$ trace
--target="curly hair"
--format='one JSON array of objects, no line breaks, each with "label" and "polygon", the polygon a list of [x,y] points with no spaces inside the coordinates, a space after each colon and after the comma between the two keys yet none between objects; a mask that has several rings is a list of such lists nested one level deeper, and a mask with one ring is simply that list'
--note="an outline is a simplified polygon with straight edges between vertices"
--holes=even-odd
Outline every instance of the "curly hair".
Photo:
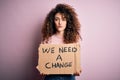
[{"label": "curly hair", "polygon": [[80,27],[80,22],[78,20],[76,12],[75,14],[75,9],[69,5],[67,4],[57,4],[56,7],[51,10],[48,14],[46,18],[42,27],[42,35],[43,41],[44,41],[48,42],[49,38],[53,35],[56,34],[57,30],[55,27],[55,25],[54,21],[56,13],[60,13],[65,16],[66,20],[67,20],[67,24],[65,29],[64,32],[64,38],[63,42],[66,43],[73,43],[78,42],[79,39],[81,39],[81,36],[79,32],[80,30],[81,25]]}]

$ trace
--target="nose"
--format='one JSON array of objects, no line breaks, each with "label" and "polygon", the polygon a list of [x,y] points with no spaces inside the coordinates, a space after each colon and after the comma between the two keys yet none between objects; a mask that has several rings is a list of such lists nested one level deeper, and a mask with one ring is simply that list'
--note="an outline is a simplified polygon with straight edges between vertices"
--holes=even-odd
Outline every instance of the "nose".
[{"label": "nose", "polygon": [[59,20],[59,25],[63,24],[62,23],[62,20]]}]

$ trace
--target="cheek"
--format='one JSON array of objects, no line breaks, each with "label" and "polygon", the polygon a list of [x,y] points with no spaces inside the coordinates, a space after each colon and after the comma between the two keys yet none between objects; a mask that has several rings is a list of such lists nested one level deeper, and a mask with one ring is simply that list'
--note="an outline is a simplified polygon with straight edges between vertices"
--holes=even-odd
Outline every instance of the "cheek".
[{"label": "cheek", "polygon": [[67,23],[65,21],[64,24],[65,28],[67,25]]},{"label": "cheek", "polygon": [[55,20],[54,22],[57,27],[58,23],[57,20],[56,22]]}]

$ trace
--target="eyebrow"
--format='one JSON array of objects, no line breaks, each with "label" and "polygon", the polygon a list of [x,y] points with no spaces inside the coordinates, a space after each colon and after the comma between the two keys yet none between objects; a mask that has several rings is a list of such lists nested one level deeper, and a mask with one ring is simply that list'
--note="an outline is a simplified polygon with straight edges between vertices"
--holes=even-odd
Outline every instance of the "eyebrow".
[{"label": "eyebrow", "polygon": [[[67,18],[64,16],[62,16],[62,18]],[[55,18],[60,18],[56,16],[55,16]]]}]

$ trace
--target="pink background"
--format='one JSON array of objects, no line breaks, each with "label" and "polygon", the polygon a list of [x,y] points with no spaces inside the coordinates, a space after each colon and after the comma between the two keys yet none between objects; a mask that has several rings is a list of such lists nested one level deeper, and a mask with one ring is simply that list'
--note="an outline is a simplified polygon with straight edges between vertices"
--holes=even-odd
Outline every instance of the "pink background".
[{"label": "pink background", "polygon": [[40,78],[38,72],[35,68],[37,64],[37,49],[41,39],[41,33],[40,35],[41,27],[41,26],[46,15],[57,3],[67,3],[71,5],[75,8],[82,26],[81,31],[82,37],[83,39],[81,43],[81,60],[83,72],[82,72],[81,76],[75,78],[78,80],[120,80],[120,27],[120,1],[118,0],[0,0],[0,80],[35,80],[35,77]]}]

